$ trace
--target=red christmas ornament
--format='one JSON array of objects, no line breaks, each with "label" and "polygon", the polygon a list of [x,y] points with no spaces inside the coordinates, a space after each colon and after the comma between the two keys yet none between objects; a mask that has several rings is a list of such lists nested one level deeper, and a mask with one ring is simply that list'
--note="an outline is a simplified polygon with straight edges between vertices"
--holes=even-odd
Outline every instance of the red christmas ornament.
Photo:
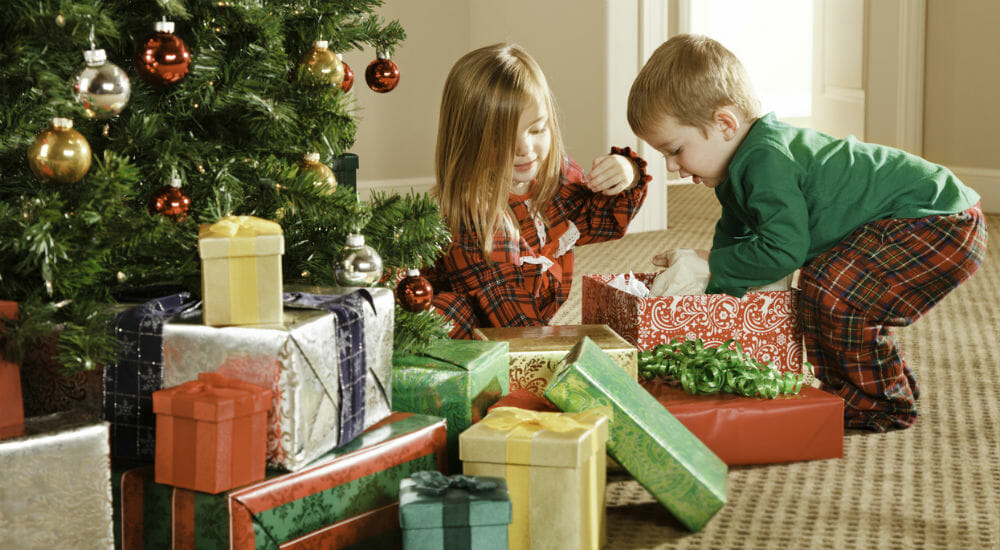
[{"label": "red christmas ornament", "polygon": [[342,90],[346,92],[350,91],[353,85],[354,79],[354,75],[352,70],[347,63],[342,61],[341,54],[338,54],[338,58],[340,58],[344,69],[344,76],[341,85]]},{"label": "red christmas ornament", "polygon": [[134,55],[134,66],[139,76],[148,84],[161,87],[173,84],[183,79],[189,71],[191,59],[188,49],[183,41],[173,34],[174,26],[173,22],[167,21],[158,21],[155,26],[155,32],[144,39]]},{"label": "red christmas ornament", "polygon": [[178,222],[184,220],[188,213],[191,204],[190,200],[180,189],[179,183],[176,179],[173,184],[165,186],[157,190],[150,198],[148,204],[148,210],[151,215],[159,214],[170,218]]},{"label": "red christmas ornament", "polygon": [[379,52],[376,59],[371,62],[366,69],[365,75],[368,86],[374,91],[380,93],[385,93],[394,89],[398,84],[400,76],[399,70],[395,63],[391,60],[387,54]]},{"label": "red christmas ornament", "polygon": [[412,269],[407,271],[407,276],[398,283],[395,292],[396,297],[401,306],[407,311],[416,312],[429,309],[433,298],[433,289],[431,284],[425,277],[421,276],[419,270]]}]

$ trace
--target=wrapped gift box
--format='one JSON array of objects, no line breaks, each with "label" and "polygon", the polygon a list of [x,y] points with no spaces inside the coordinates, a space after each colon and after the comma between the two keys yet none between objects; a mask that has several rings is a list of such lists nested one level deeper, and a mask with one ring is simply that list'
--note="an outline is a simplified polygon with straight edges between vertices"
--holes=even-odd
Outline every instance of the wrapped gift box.
[{"label": "wrapped gift box", "polygon": [[398,515],[399,482],[414,472],[441,469],[445,464],[446,433],[445,422],[440,417],[394,413],[344,446],[336,448],[301,471],[290,473],[270,469],[266,480],[214,495],[154,483],[152,467],[144,467],[126,471],[121,478],[117,505],[120,509],[121,547],[125,550],[156,548],[252,549],[257,548],[343,548],[356,544],[361,548],[391,548],[400,546],[401,536]]},{"label": "wrapped gift box", "polygon": [[[508,531],[509,549],[577,549],[598,550],[606,542],[604,498],[606,478],[606,444],[608,437],[608,419],[602,411],[588,411],[574,414],[530,411],[516,408],[495,408],[485,418],[460,434],[460,448],[464,474],[506,478],[514,515]],[[628,376],[618,368],[622,376]]]},{"label": "wrapped gift box", "polygon": [[449,462],[451,470],[459,469],[458,448],[458,435],[486,415],[487,408],[509,392],[509,362],[507,342],[456,340],[435,341],[424,355],[397,355],[392,358],[393,367],[392,396],[393,410],[445,416],[448,424]]},{"label": "wrapped gift box", "polygon": [[267,447],[267,413],[271,405],[271,391],[245,382],[229,379],[217,373],[200,373],[197,381],[190,381],[175,387],[157,391],[153,395],[153,409],[157,416],[155,482],[210,493],[216,493],[264,479]]},{"label": "wrapped gift box", "polygon": [[[8,437],[18,436],[24,434],[24,413],[19,365],[4,359],[2,346],[0,348],[0,439]],[[18,302],[0,300],[0,322],[4,319],[13,320],[17,318],[18,312]],[[0,333],[4,325],[0,324]]]},{"label": "wrapped gift box", "polygon": [[[359,433],[387,416],[392,410],[392,337],[395,305],[392,291],[382,288],[361,289],[339,297],[352,302],[356,299],[364,336],[360,339],[346,330],[342,317],[326,310],[328,300],[318,299],[311,306],[319,309],[287,309],[282,325],[214,327],[202,324],[197,317],[173,320],[163,327],[163,356],[162,387],[171,387],[197,378],[199,372],[213,372],[271,389],[274,402],[269,416],[268,465],[295,471],[335,447],[345,444]],[[362,349],[365,353],[348,362],[342,355],[345,349]],[[351,346],[342,345],[350,336]]]},{"label": "wrapped gift box", "polygon": [[694,395],[658,380],[644,380],[640,383],[672,414],[728,465],[766,464],[842,457],[844,428],[843,415],[844,402],[842,398],[806,385],[799,394],[779,396],[773,399],[743,397],[731,394]]},{"label": "wrapped gift box", "polygon": [[613,413],[609,426],[608,453],[690,530],[699,531],[726,502],[727,465],[671,414],[637,382],[631,378],[588,338],[584,338],[564,359],[544,395],[563,411],[583,411],[600,407],[612,407]]},{"label": "wrapped gift box", "polygon": [[281,324],[283,311],[281,256],[284,252],[284,241],[280,224],[250,216],[228,216],[211,225],[202,225],[199,229],[198,246],[202,264],[202,294],[205,324],[216,326],[274,324]]},{"label": "wrapped gift box", "polygon": [[[782,371],[802,372],[801,331],[798,320],[797,290],[756,292],[748,292],[742,299],[723,294],[649,297],[642,298],[608,285],[616,274],[591,274],[582,277],[582,323],[605,324],[641,350],[647,350],[674,337],[703,340],[706,346],[716,346],[730,339],[738,341],[745,352],[760,361],[771,362]],[[650,287],[657,273],[639,273],[634,276]]]},{"label": "wrapped gift box", "polygon": [[542,396],[546,386],[553,376],[557,365],[569,350],[584,336],[588,336],[634,379],[637,379],[637,349],[606,325],[552,325],[548,326],[479,328],[473,330],[473,337],[482,340],[505,341],[509,342],[510,364],[510,390],[527,389]]},{"label": "wrapped gift box", "polygon": [[503,478],[458,475],[446,476],[437,471],[416,472],[401,482],[399,500],[400,525],[403,531],[403,550],[508,550],[508,526],[511,521],[511,505],[506,483]]},{"label": "wrapped gift box", "polygon": [[95,422],[87,415],[71,411],[46,416],[26,418],[23,436],[0,440],[0,464],[3,472],[0,493],[0,548],[19,550],[65,548],[114,548],[108,426],[107,422]]}]

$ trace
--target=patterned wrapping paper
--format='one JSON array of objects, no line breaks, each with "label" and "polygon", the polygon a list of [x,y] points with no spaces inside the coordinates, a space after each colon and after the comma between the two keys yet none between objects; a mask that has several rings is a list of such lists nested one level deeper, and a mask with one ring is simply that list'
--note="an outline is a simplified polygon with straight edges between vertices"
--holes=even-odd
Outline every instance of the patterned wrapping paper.
[{"label": "patterned wrapping paper", "polygon": [[562,359],[583,336],[587,336],[600,346],[611,358],[633,378],[637,380],[637,349],[606,325],[548,325],[550,326],[478,328],[473,331],[473,337],[481,340],[508,341],[510,346],[510,390],[526,389],[541,396]]},{"label": "patterned wrapping paper", "polygon": [[[780,371],[802,372],[802,338],[798,318],[798,290],[750,292],[740,299],[725,294],[651,297],[641,298],[608,285],[616,274],[591,274],[582,277],[582,323],[606,324],[641,350],[647,350],[674,337],[692,339],[701,338],[707,346],[716,346],[729,339],[738,341],[745,352],[760,361],[771,361]],[[634,276],[650,287],[657,273],[639,273]]]},{"label": "patterned wrapping paper", "polygon": [[419,472],[401,481],[399,502],[400,522],[403,532],[403,550],[508,550],[508,526],[511,521],[511,504],[505,479],[492,477],[455,475],[446,477],[438,472]]},{"label": "patterned wrapping paper", "polygon": [[482,421],[461,433],[460,442],[464,474],[506,478],[512,506],[512,521],[508,529],[508,542],[510,550],[547,549],[599,550],[606,542],[605,488],[606,484],[606,443],[608,439],[608,419],[603,411],[588,411],[577,413],[539,412],[513,408],[496,408]]},{"label": "patterned wrapping paper", "polygon": [[120,544],[124,550],[149,548],[238,549],[335,549],[355,546],[361,548],[399,548],[401,537],[398,516],[399,485],[402,479],[417,471],[438,470],[444,467],[446,443],[445,421],[441,418],[407,413],[393,413],[344,446],[336,448],[298,472],[268,471],[267,479],[216,496],[158,484],[153,481],[152,467],[135,468],[122,473],[116,506],[120,511]]},{"label": "patterned wrapping paper", "polygon": [[22,550],[64,548],[114,548],[108,426],[107,422],[95,422],[86,415],[76,412],[65,412],[46,416],[26,418],[24,436],[0,440],[0,465],[3,477],[0,488],[0,549]]},{"label": "patterned wrapping paper", "polygon": [[691,395],[660,380],[643,380],[640,384],[672,414],[728,465],[767,464],[843,457],[844,420],[843,415],[844,402],[840,397],[809,386],[804,387],[797,395],[780,395],[773,399],[744,397],[731,394],[705,395]]},{"label": "patterned wrapping paper", "polygon": [[[274,401],[269,416],[268,465],[294,471],[351,438],[341,431],[354,412],[343,410],[336,315],[322,310],[288,308],[281,326],[264,325],[255,327],[213,327],[200,324],[198,319],[179,320],[165,325],[163,331],[164,366],[162,387],[171,387],[196,378],[199,372],[214,372],[271,389]],[[395,306],[392,292],[386,288],[365,289],[372,297],[375,308],[365,302],[363,315],[366,376],[364,384],[364,413],[362,427],[367,428],[387,416],[392,411],[392,336]],[[361,392],[353,391],[347,395],[358,396]],[[344,294],[356,289],[340,289]]]},{"label": "patterned wrapping paper", "polygon": [[581,411],[609,406],[614,410],[609,426],[608,452],[663,505],[691,531],[698,531],[725,505],[727,465],[671,414],[641,386],[613,363],[602,350],[586,337],[567,355],[544,395],[564,411]]},{"label": "patterned wrapping paper", "polygon": [[448,426],[449,469],[456,472],[460,466],[458,455],[458,437],[461,432],[485,416],[487,408],[510,392],[508,343],[464,340],[441,340],[433,343],[425,355],[398,355],[393,357],[393,410],[435,415],[446,417]]}]

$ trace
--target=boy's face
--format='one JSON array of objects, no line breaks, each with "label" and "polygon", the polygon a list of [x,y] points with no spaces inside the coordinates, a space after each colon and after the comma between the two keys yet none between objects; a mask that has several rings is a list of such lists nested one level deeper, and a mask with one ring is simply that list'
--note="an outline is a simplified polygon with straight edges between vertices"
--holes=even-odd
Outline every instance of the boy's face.
[{"label": "boy's face", "polygon": [[544,104],[539,98],[535,98],[522,112],[519,121],[515,144],[513,182],[514,188],[519,190],[519,184],[528,184],[537,176],[540,167],[547,157],[551,146],[551,135],[549,127],[548,114]]},{"label": "boy's face", "polygon": [[717,120],[704,132],[699,128],[683,124],[672,116],[666,115],[650,134],[640,137],[664,156],[668,170],[679,173],[681,177],[691,176],[693,181],[711,188],[716,187],[727,179],[729,162],[739,144],[739,140],[732,139],[732,132],[727,129],[726,122]]}]

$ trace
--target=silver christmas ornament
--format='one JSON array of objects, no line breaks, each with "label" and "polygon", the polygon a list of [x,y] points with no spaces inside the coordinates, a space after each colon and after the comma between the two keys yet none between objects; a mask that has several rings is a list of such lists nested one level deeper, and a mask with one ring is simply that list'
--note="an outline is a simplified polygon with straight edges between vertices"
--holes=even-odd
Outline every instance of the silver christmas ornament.
[{"label": "silver christmas ornament", "polygon": [[126,73],[116,65],[108,62],[105,50],[101,49],[93,49],[84,51],[84,56],[87,66],[76,78],[74,87],[78,98],[83,104],[88,118],[109,119],[120,113],[125,106],[130,96],[131,88],[129,79]]},{"label": "silver christmas ornament", "polygon": [[382,259],[372,247],[365,245],[365,240],[363,235],[351,233],[347,237],[345,247],[341,249],[334,263],[334,273],[339,286],[372,286],[380,281],[383,271]]}]

